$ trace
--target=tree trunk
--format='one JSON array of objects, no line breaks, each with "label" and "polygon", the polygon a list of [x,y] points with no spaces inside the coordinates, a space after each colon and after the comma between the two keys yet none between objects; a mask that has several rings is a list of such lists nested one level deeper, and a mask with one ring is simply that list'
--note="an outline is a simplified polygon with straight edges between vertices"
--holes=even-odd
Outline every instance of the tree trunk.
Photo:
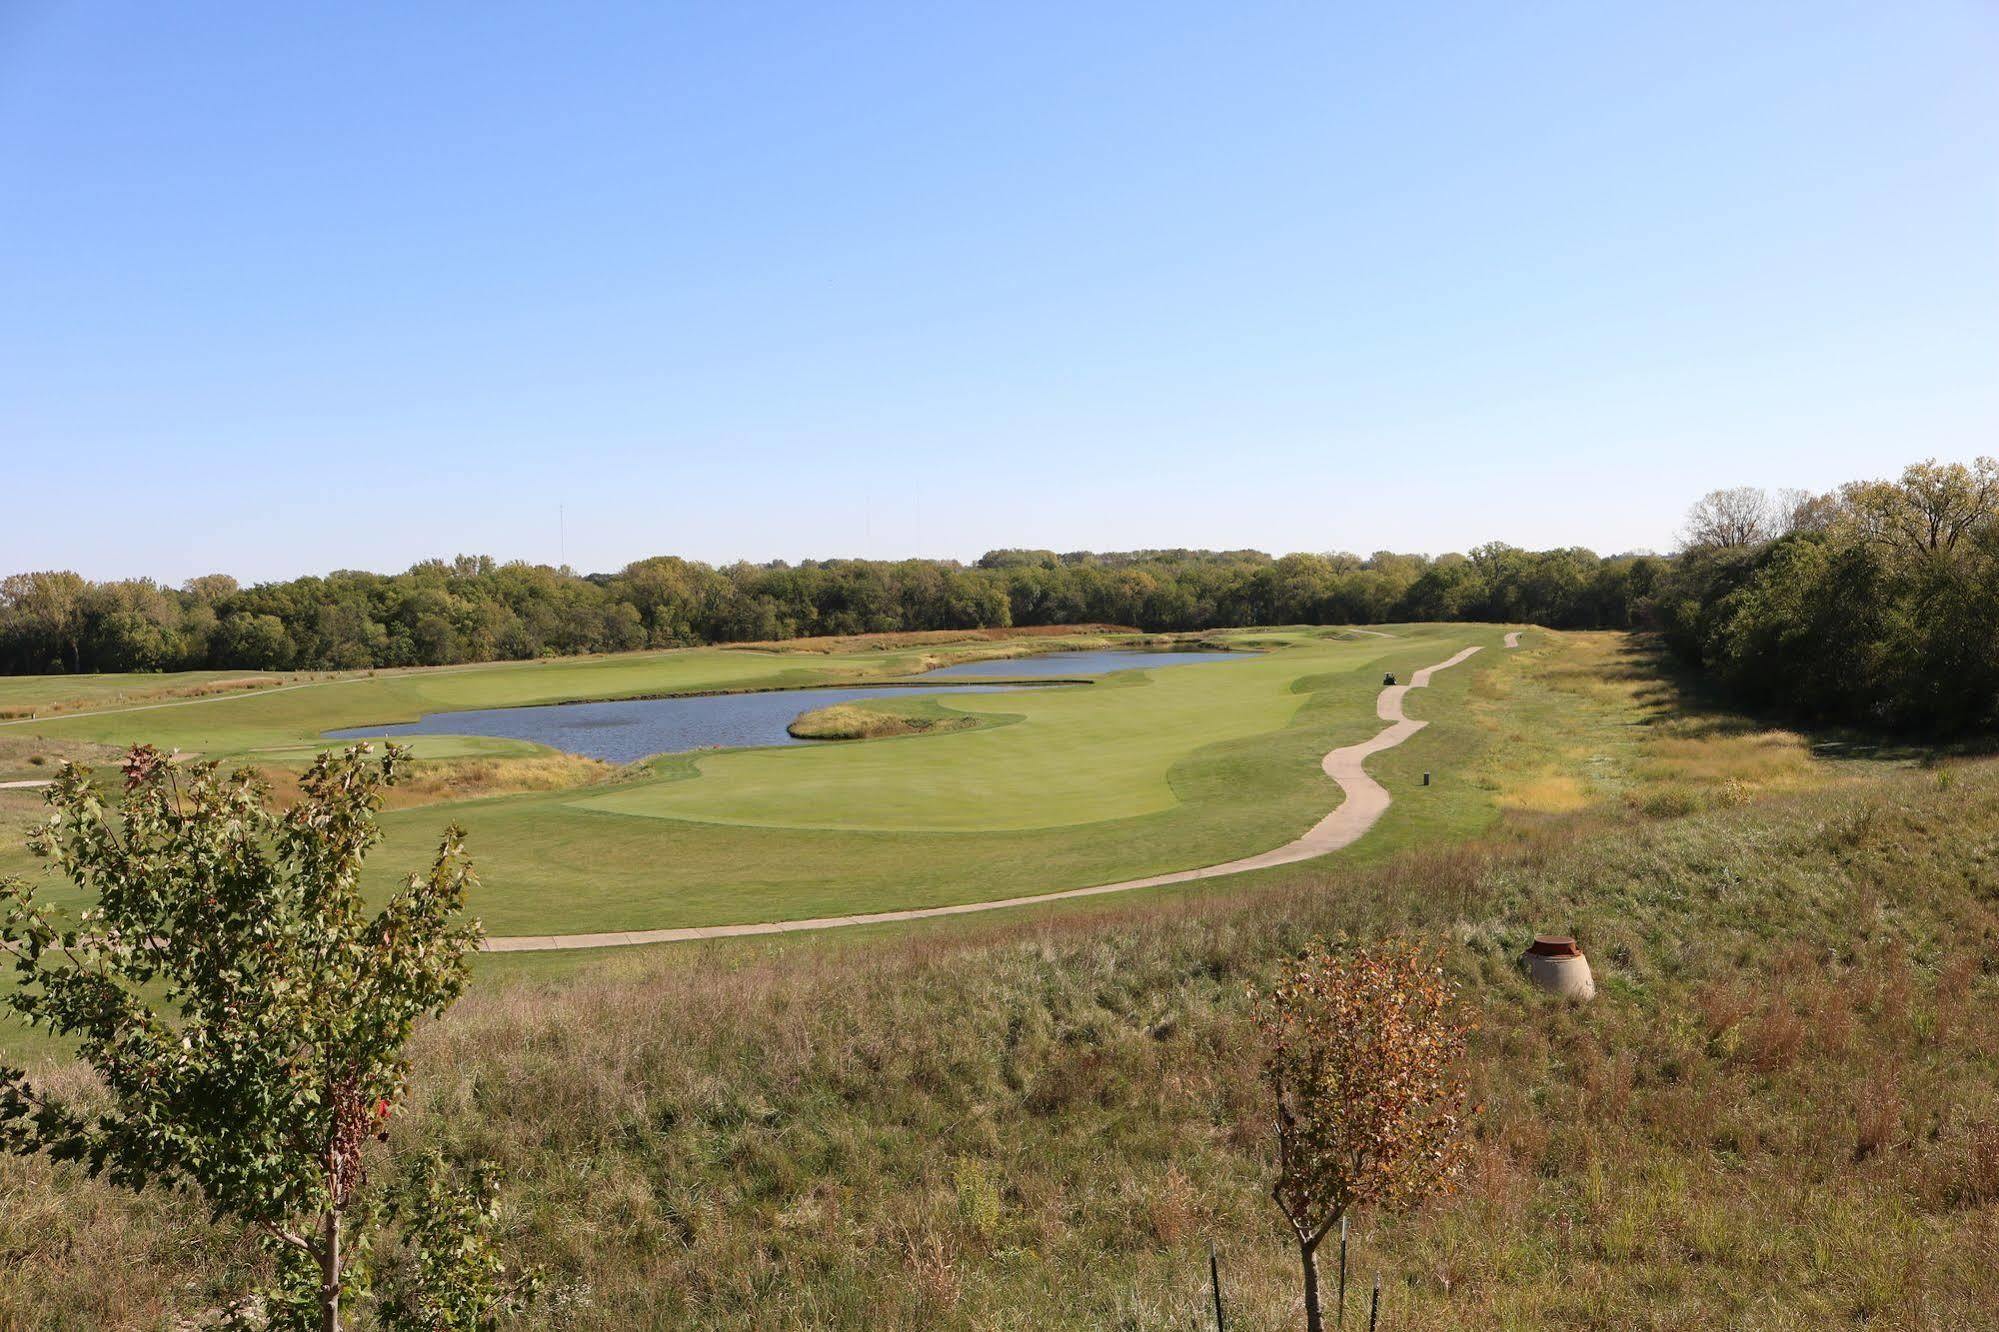
[{"label": "tree trunk", "polygon": [[340,1217],[337,1210],[329,1207],[324,1215],[322,1226],[323,1240],[321,1251],[321,1332],[340,1332],[341,1249]]},{"label": "tree trunk", "polygon": [[1319,1281],[1316,1266],[1316,1240],[1300,1239],[1300,1253],[1303,1272],[1307,1332],[1323,1332],[1324,1325],[1320,1303]]}]

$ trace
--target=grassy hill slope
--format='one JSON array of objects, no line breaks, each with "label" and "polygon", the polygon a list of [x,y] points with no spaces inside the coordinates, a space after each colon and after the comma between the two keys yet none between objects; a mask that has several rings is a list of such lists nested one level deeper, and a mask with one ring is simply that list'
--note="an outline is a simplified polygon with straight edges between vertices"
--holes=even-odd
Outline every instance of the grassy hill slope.
[{"label": "grassy hill slope", "polygon": [[[396,1131],[503,1163],[515,1248],[549,1268],[553,1295],[538,1328],[1191,1328],[1203,1314],[1206,1242],[1221,1247],[1234,1328],[1294,1325],[1293,1261],[1266,1196],[1268,1139],[1242,993],[1312,934],[1415,932],[1441,943],[1480,1020],[1473,1076],[1485,1105],[1469,1189],[1416,1217],[1361,1219],[1355,1259],[1362,1276],[1382,1273],[1385,1328],[1985,1327],[1999,1311],[1999,773],[1992,762],[1827,767],[1794,738],[1669,709],[1666,688],[1614,639],[1571,639],[1477,684],[1464,706],[1495,742],[1470,770],[1510,812],[1480,840],[1395,848],[1369,863],[1323,861],[1295,879],[909,929],[570,959],[486,959],[475,991],[422,1041],[415,1109]],[[215,1303],[249,1261],[182,1198],[129,1199],[38,1161],[0,1166],[0,1326],[147,1326]],[[1572,1008],[1527,988],[1512,960],[1534,931],[1576,932],[1598,968],[1599,1000]]]}]

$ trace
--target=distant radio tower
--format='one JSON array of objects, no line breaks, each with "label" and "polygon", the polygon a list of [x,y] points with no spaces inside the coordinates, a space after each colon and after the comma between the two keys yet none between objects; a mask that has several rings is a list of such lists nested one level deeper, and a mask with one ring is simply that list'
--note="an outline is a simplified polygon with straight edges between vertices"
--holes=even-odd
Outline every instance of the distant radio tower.
[{"label": "distant radio tower", "polygon": [[559,541],[559,567],[567,568],[566,551],[566,506],[559,504],[558,509]]}]

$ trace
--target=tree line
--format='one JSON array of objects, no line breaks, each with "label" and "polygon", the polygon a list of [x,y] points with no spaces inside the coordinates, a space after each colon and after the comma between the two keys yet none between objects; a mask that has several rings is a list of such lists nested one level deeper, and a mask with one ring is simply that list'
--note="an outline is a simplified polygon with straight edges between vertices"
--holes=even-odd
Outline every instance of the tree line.
[{"label": "tree line", "polygon": [[614,574],[589,574],[480,556],[427,561],[399,574],[344,572],[244,587],[226,575],[203,576],[174,589],[144,578],[95,583],[67,571],[22,573],[0,580],[0,674],[202,669],[351,669],[444,664],[837,634],[1105,623],[1171,632],[1285,623],[1366,623],[1419,619],[1532,621],[1558,627],[1623,627],[1666,563],[1650,556],[1602,558],[1582,548],[1532,552],[1496,544],[1436,558],[1380,552],[1371,556],[1173,550],[1118,553],[995,550],[970,565],[940,560],[839,560],[711,566],[670,556],[643,559]]},{"label": "tree line", "polygon": [[350,571],[245,587],[218,573],[172,588],[144,579],[93,583],[69,571],[31,572],[0,579],[0,674],[215,669],[354,669],[445,664],[836,634],[1109,623],[1162,632],[1277,624],[1460,620],[1660,631],[1673,650],[1744,703],[1810,718],[1929,730],[1999,725],[1999,464],[1983,458],[1971,464],[1917,463],[1893,481],[1856,482],[1826,494],[1741,488],[1712,492],[1694,507],[1678,555],[1599,555],[1582,547],[1531,551],[1493,542],[1463,554],[1291,554],[1173,549],[1109,553],[1011,549],[989,552],[975,562],[836,560],[712,566],[671,556],[648,558],[607,575],[471,556],[425,561],[398,575]]}]

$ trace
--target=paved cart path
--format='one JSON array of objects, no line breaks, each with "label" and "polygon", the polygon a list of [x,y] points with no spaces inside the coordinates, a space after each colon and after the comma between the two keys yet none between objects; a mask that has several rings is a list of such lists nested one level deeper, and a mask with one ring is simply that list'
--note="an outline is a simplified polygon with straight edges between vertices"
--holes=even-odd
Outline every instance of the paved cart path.
[{"label": "paved cart path", "polygon": [[[1363,770],[1366,758],[1403,743],[1428,723],[1405,717],[1402,704],[1409,689],[1426,687],[1435,672],[1460,664],[1481,649],[1474,645],[1433,666],[1414,671],[1408,684],[1383,687],[1377,701],[1377,716],[1390,725],[1367,741],[1333,750],[1323,758],[1322,769],[1345,793],[1341,804],[1295,841],[1259,854],[1206,867],[1048,893],[960,904],[843,916],[758,923],[598,933],[497,937],[485,941],[486,950],[500,952],[588,949],[762,935],[919,920],[984,912],[1221,877],[1313,859],[1350,845],[1370,829],[1391,804],[1390,793]],[[1517,647],[1517,632],[1507,635],[1507,647]]]}]

